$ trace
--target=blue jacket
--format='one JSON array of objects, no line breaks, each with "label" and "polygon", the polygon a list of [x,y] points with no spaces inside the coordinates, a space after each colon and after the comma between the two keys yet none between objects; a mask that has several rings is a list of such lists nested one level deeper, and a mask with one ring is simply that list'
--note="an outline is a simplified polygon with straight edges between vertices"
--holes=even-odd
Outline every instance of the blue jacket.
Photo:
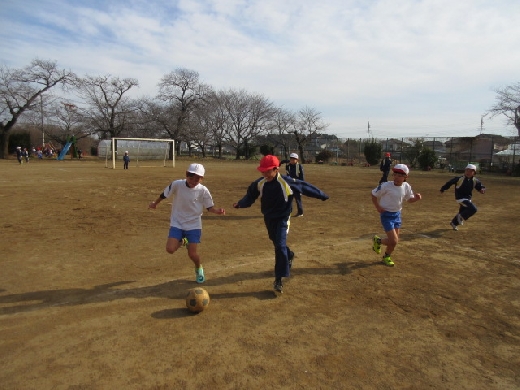
[{"label": "blue jacket", "polygon": [[443,192],[450,188],[451,186],[455,184],[455,200],[463,199],[467,199],[471,201],[473,188],[474,188],[478,191],[485,188],[480,181],[480,180],[475,177],[469,178],[465,176],[459,176],[453,178],[447,182],[441,187],[440,191]]},{"label": "blue jacket", "polygon": [[330,197],[318,188],[309,183],[283,175],[278,173],[276,178],[269,182],[263,177],[258,179],[251,183],[247,190],[246,194],[238,203],[239,208],[248,208],[255,202],[257,198],[261,197],[261,211],[266,219],[288,217],[291,215],[293,198],[295,191],[306,196],[318,199],[326,200]]}]

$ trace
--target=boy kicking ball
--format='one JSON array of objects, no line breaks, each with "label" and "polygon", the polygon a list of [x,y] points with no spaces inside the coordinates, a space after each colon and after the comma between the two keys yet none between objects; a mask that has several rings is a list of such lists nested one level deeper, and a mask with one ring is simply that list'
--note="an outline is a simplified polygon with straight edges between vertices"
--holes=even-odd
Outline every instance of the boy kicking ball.
[{"label": "boy kicking ball", "polygon": [[372,201],[375,207],[380,214],[381,222],[387,236],[382,238],[374,234],[372,248],[377,254],[381,254],[381,245],[385,245],[386,249],[382,260],[385,265],[390,266],[394,266],[391,256],[399,240],[399,231],[401,227],[401,212],[404,200],[412,204],[422,199],[420,193],[414,194],[409,183],[406,182],[409,172],[408,167],[404,164],[397,164],[392,168],[393,174],[393,181],[383,182],[379,186],[372,190]]}]

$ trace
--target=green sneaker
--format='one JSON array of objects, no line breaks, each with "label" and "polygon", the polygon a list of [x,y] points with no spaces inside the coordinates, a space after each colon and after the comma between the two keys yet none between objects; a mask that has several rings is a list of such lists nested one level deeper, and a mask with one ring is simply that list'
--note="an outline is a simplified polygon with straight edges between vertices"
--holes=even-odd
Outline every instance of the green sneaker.
[{"label": "green sneaker", "polygon": [[196,280],[196,282],[200,284],[200,283],[204,283],[205,279],[203,268],[201,265],[200,268],[195,268]]},{"label": "green sneaker", "polygon": [[383,256],[382,262],[386,265],[390,267],[393,267],[394,265],[394,263],[389,255],[385,255],[387,256]]},{"label": "green sneaker", "polygon": [[374,235],[373,238],[373,247],[372,249],[378,254],[382,253],[381,252],[381,248],[380,237],[376,235]]},{"label": "green sneaker", "polygon": [[189,242],[188,242],[187,238],[182,238],[181,242],[181,246],[184,247],[188,248],[188,246]]}]

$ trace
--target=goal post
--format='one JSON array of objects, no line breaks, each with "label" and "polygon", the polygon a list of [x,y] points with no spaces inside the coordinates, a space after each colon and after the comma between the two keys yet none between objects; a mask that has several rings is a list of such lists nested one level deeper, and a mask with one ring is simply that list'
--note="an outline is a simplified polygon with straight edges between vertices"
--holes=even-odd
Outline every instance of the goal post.
[{"label": "goal post", "polygon": [[[135,138],[115,137],[111,139],[111,146],[112,168],[116,169],[116,160],[119,153],[120,159],[125,154],[120,150],[131,150],[130,154],[131,160],[135,161],[138,168],[140,161],[149,160],[163,160],[163,167],[167,166],[166,162],[169,161],[170,149],[172,156],[172,167],[175,168],[175,141],[172,139]],[[108,152],[107,154],[107,161],[108,159]]]}]

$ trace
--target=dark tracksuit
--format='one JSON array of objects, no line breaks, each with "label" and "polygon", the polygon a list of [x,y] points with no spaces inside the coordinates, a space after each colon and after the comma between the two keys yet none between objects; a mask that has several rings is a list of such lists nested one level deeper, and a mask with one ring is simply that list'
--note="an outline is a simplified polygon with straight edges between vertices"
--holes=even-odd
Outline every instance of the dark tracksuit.
[{"label": "dark tracksuit", "polygon": [[386,158],[382,160],[380,165],[380,169],[383,173],[381,178],[379,182],[379,184],[383,183],[388,181],[388,177],[391,167],[392,161],[390,157],[384,157]]},{"label": "dark tracksuit", "polygon": [[126,154],[123,158],[124,162],[124,169],[128,169],[128,166],[130,161],[130,157],[127,155]]},{"label": "dark tracksuit", "polygon": [[[303,181],[305,180],[304,177],[303,168],[300,163],[292,164],[287,163],[286,167],[287,175],[293,178]],[[301,193],[297,192],[294,192],[294,200],[296,201],[297,211],[297,215],[303,215],[303,208],[301,196]]]},{"label": "dark tracksuit", "polygon": [[[444,184],[440,189],[441,193],[449,189],[453,185],[455,185],[455,198],[459,204],[459,213],[465,221],[477,212],[477,207],[471,202],[473,189],[479,191],[486,188],[476,177],[469,178],[465,176],[459,176],[453,178]],[[453,225],[459,225],[457,215],[452,220]]]},{"label": "dark tracksuit", "polygon": [[290,275],[289,258],[290,250],[286,243],[289,221],[292,209],[292,200],[295,192],[311,197],[323,200],[330,198],[323,192],[312,184],[285,176],[278,173],[276,178],[269,182],[263,177],[256,180],[250,184],[244,197],[237,202],[239,208],[247,208],[251,206],[257,198],[261,197],[261,211],[264,216],[264,222],[267,229],[269,238],[273,242],[275,250],[275,278],[287,277]]}]

